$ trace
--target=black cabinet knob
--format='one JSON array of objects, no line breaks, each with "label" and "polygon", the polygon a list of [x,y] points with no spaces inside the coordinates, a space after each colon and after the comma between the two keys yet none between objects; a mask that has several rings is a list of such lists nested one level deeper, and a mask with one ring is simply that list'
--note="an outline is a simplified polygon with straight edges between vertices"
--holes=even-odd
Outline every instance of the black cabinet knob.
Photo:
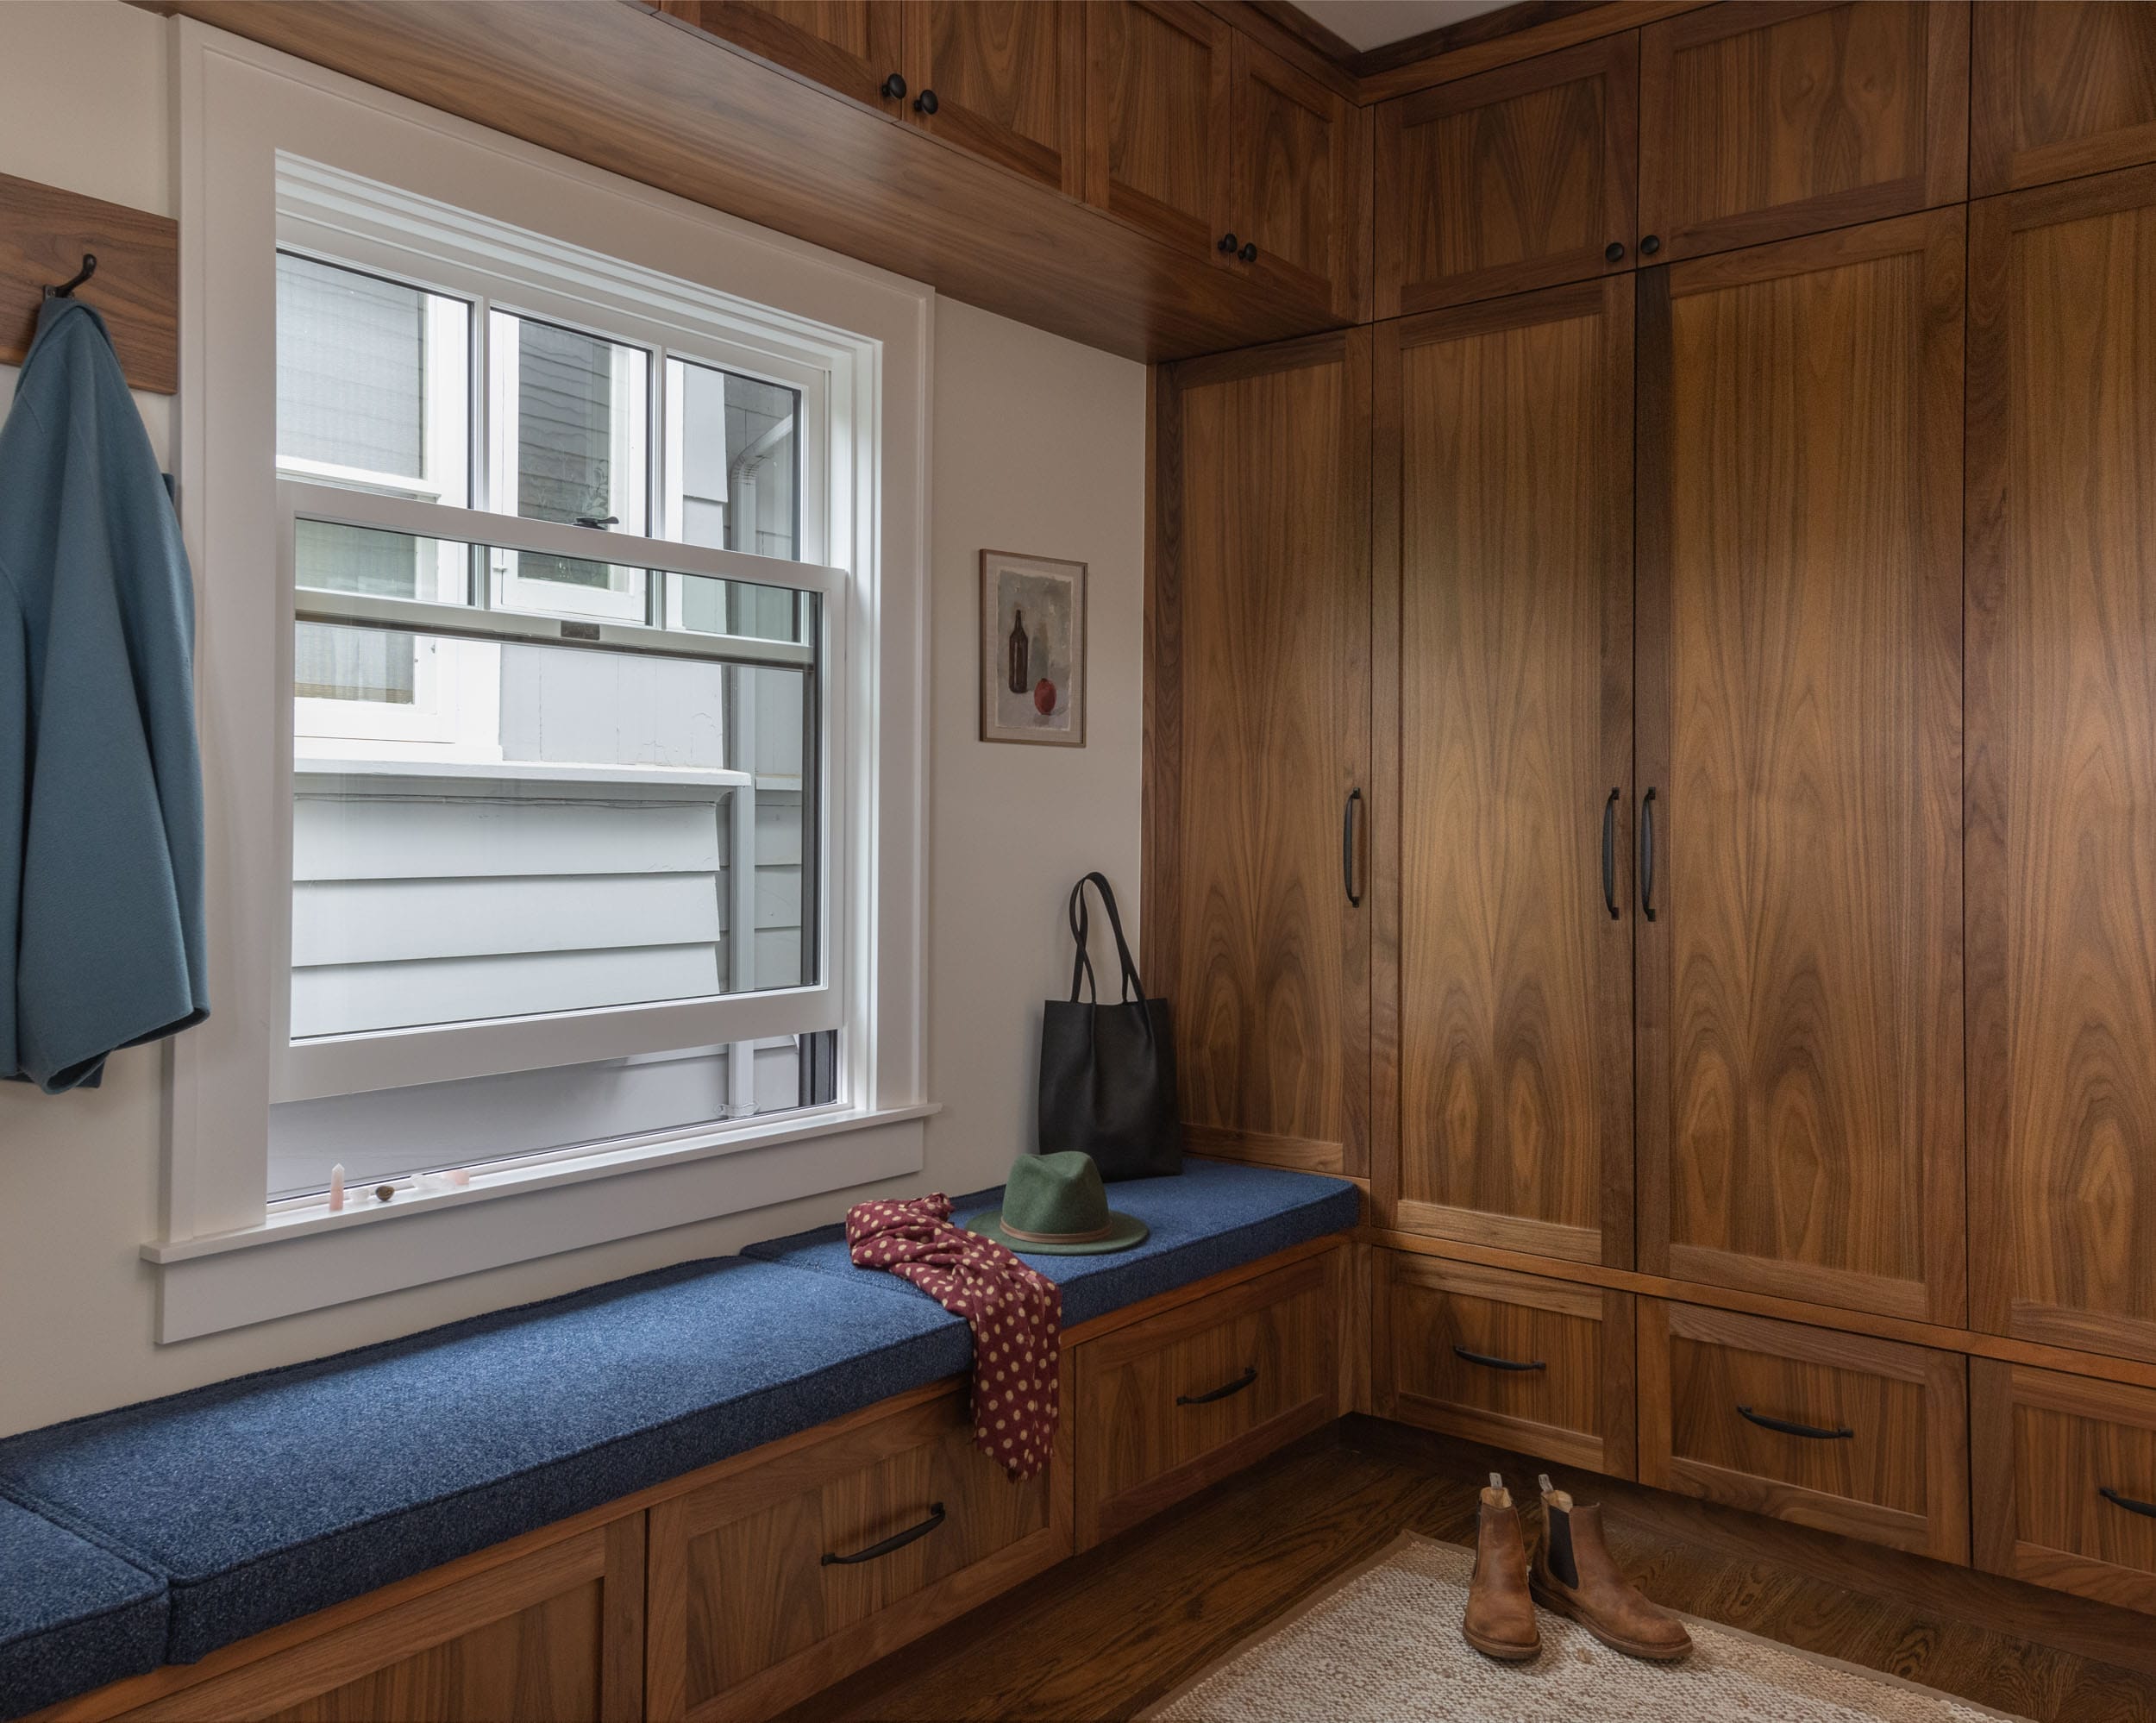
[{"label": "black cabinet knob", "polygon": [[1242,261],[1247,264],[1254,262],[1257,254],[1257,249],[1253,242],[1246,242],[1241,247],[1237,254]]},{"label": "black cabinet knob", "polygon": [[1639,243],[1639,251],[1643,256],[1652,256],[1658,253],[1661,247],[1662,242],[1658,235],[1650,234],[1643,237]]},{"label": "black cabinet knob", "polygon": [[881,87],[881,94],[887,99],[895,100],[904,99],[908,87],[903,76],[895,72],[887,76]]},{"label": "black cabinet knob", "polygon": [[932,116],[938,110],[939,103],[936,93],[931,88],[924,88],[915,99],[912,104],[915,110],[925,116]]},{"label": "black cabinet knob", "polygon": [[1626,253],[1626,246],[1620,241],[1613,241],[1606,247],[1604,254],[1607,261],[1614,263],[1622,260]]},{"label": "black cabinet knob", "polygon": [[1232,231],[1223,235],[1217,244],[1217,248],[1221,254],[1231,255],[1236,253],[1238,243],[1235,234]]}]

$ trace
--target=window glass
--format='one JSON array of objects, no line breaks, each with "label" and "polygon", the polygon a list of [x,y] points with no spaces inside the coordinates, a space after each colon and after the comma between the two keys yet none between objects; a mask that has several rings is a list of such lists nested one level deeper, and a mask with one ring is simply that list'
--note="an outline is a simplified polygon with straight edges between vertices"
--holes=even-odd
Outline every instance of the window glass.
[{"label": "window glass", "polygon": [[[799,393],[781,385],[678,359],[669,362],[669,385],[679,402],[680,447],[673,453],[680,476],[680,513],[668,535],[690,542],[787,559],[799,557]],[[761,632],[761,627],[720,627],[709,618],[696,617],[687,625],[722,632]]]}]

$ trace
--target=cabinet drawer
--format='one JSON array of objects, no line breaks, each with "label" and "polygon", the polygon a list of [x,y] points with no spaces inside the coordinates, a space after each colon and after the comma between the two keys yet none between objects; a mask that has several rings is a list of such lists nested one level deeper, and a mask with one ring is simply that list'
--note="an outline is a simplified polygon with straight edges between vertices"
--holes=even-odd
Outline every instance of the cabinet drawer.
[{"label": "cabinet drawer", "polygon": [[1383,1416],[1606,1474],[1629,1476],[1633,1472],[1633,1298],[1626,1294],[1403,1252],[1387,1253],[1381,1279],[1376,1339],[1378,1406]]},{"label": "cabinet drawer", "polygon": [[1087,1548],[1338,1415],[1338,1302],[1332,1292],[1339,1251],[1334,1250],[1269,1272],[1076,1346],[1077,1541]]},{"label": "cabinet drawer", "polygon": [[974,1446],[967,1388],[943,1387],[897,1399],[799,1440],[714,1469],[701,1484],[651,1509],[647,1696],[652,1720],[757,1719],[786,1707],[1071,1552],[1068,1512],[1055,1498],[1069,1476],[1069,1416],[1049,1473],[1019,1486]]},{"label": "cabinet drawer", "polygon": [[1969,1559],[1965,1360],[1958,1355],[1839,1331],[1645,1299],[1639,1320],[1641,1482],[1946,1560]]},{"label": "cabinet drawer", "polygon": [[1976,1529],[1976,1565],[1990,1571],[2144,1611],[2156,1612],[2156,1518],[2141,1509],[2156,1507],[2156,1391],[1986,1359],[1971,1360],[1971,1444],[1975,1488],[1984,1509]]}]

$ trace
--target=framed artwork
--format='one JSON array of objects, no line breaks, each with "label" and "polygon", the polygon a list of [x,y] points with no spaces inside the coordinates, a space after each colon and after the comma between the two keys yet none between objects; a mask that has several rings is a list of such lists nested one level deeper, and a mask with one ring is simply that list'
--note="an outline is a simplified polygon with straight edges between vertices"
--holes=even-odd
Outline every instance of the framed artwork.
[{"label": "framed artwork", "polygon": [[981,740],[1082,748],[1085,741],[1086,563],[984,549],[981,554]]}]

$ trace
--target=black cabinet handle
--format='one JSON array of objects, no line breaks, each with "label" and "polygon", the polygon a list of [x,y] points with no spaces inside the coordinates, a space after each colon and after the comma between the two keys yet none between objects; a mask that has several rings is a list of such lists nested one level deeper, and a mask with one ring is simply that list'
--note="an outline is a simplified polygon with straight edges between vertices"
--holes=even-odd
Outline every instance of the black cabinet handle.
[{"label": "black cabinet handle", "polygon": [[1342,833],[1342,869],[1344,890],[1351,907],[1359,907],[1361,898],[1356,888],[1355,837],[1357,811],[1363,799],[1359,786],[1349,792],[1344,810]]},{"label": "black cabinet handle", "polygon": [[912,104],[916,110],[925,116],[933,116],[938,110],[939,104],[937,97],[932,88],[924,88],[915,99]]},{"label": "black cabinet handle", "polygon": [[1601,856],[1602,884],[1606,905],[1610,918],[1614,920],[1620,918],[1620,909],[1615,893],[1614,820],[1620,793],[1620,788],[1613,787],[1605,804],[1603,813]]},{"label": "black cabinet handle", "polygon": [[1257,248],[1253,242],[1246,242],[1241,247],[1238,254],[1241,260],[1246,264],[1254,263],[1257,255]]},{"label": "black cabinet handle", "polygon": [[1645,791],[1641,807],[1641,898],[1643,915],[1651,923],[1658,918],[1653,901],[1654,882],[1654,824],[1652,809],[1657,795],[1657,790],[1651,786]]},{"label": "black cabinet handle", "polygon": [[2125,1496],[2107,1486],[2098,1488],[2100,1495],[2113,1504],[2128,1511],[2148,1517],[2156,1518],[2156,1505]]},{"label": "black cabinet handle", "polygon": [[1222,1387],[1203,1394],[1193,1395],[1178,1395],[1175,1403],[1179,1406],[1191,1406],[1212,1403],[1229,1398],[1251,1387],[1258,1379],[1258,1369],[1253,1364],[1241,1376]]},{"label": "black cabinet handle", "polygon": [[1749,1406],[1739,1405],[1736,1408],[1741,1416],[1752,1423],[1778,1433],[1815,1440],[1853,1439],[1854,1432],[1845,1425],[1831,1429],[1792,1422],[1766,1415],[1755,1413]]},{"label": "black cabinet handle", "polygon": [[1543,1370],[1546,1368],[1546,1361],[1518,1361],[1474,1352],[1455,1343],[1451,1349],[1455,1355],[1464,1361],[1483,1367],[1505,1371],[1522,1372]]},{"label": "black cabinet handle", "polygon": [[1626,247],[1623,242],[1613,241],[1606,247],[1604,254],[1607,261],[1614,263],[1622,260],[1626,254]]},{"label": "black cabinet handle", "polygon": [[931,1504],[929,1518],[918,1524],[849,1556],[827,1552],[821,1557],[821,1565],[849,1565],[868,1563],[893,1552],[931,1533],[944,1523],[946,1513],[943,1503]]},{"label": "black cabinet handle", "polygon": [[1224,234],[1217,243],[1217,250],[1224,254],[1232,254],[1236,253],[1238,243],[1236,235],[1232,231]]},{"label": "black cabinet handle", "polygon": [[1642,256],[1654,256],[1660,250],[1662,242],[1658,235],[1651,234],[1642,237],[1639,245],[1639,251]]},{"label": "black cabinet handle", "polygon": [[903,99],[907,93],[907,83],[900,73],[894,72],[887,76],[881,87],[881,94],[887,99],[897,100]]}]

